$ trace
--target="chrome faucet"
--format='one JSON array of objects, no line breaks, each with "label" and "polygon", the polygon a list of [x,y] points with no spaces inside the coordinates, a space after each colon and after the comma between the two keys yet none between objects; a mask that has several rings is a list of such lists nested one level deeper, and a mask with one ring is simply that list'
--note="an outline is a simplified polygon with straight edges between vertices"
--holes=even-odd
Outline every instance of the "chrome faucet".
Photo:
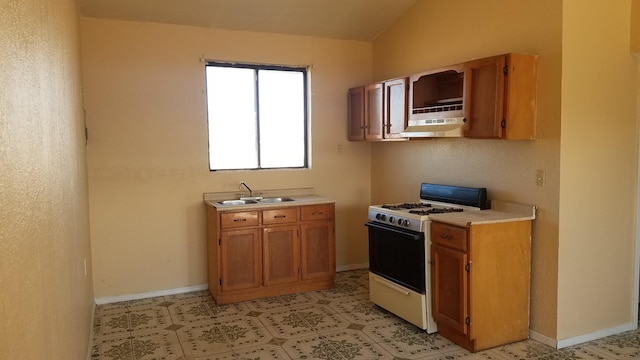
[{"label": "chrome faucet", "polygon": [[249,191],[249,197],[253,197],[253,192],[244,181],[242,181],[239,183],[239,187],[241,191],[243,186]]}]

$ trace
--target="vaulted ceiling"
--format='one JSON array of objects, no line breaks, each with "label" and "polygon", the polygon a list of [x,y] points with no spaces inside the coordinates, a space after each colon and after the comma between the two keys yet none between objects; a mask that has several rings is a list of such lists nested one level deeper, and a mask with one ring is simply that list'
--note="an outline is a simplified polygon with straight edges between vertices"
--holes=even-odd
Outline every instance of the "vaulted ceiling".
[{"label": "vaulted ceiling", "polygon": [[374,39],[388,27],[403,13],[419,0],[79,0],[81,15],[90,17],[208,27],[245,31],[278,33],[352,40],[370,41]]}]

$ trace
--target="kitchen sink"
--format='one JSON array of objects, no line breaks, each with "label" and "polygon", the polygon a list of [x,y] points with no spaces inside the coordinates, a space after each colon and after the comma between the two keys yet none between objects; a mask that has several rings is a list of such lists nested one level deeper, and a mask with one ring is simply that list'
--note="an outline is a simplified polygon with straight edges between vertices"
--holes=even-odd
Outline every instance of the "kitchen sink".
[{"label": "kitchen sink", "polygon": [[257,204],[280,203],[285,202],[294,201],[294,199],[285,197],[274,197],[272,198],[239,199],[227,200],[219,201],[218,204],[232,206],[248,205]]},{"label": "kitchen sink", "polygon": [[272,198],[264,198],[258,201],[261,203],[277,203],[284,202],[293,201],[295,200],[291,198],[276,197]]},{"label": "kitchen sink", "polygon": [[239,205],[256,204],[257,202],[253,200],[225,200],[217,202],[222,205],[228,205],[235,206]]}]

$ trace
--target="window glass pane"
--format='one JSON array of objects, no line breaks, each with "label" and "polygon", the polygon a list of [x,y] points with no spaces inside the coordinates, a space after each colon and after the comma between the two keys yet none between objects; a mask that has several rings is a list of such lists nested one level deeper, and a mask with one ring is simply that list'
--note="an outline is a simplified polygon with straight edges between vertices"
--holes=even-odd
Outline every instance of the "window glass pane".
[{"label": "window glass pane", "polygon": [[207,66],[206,72],[209,132],[209,153],[210,169],[242,169],[258,167],[257,134],[255,92],[255,73],[253,69]]},{"label": "window glass pane", "polygon": [[267,168],[290,167],[303,167],[305,163],[305,143],[304,74],[300,71],[258,70],[259,86],[260,134],[260,143],[261,167]]}]

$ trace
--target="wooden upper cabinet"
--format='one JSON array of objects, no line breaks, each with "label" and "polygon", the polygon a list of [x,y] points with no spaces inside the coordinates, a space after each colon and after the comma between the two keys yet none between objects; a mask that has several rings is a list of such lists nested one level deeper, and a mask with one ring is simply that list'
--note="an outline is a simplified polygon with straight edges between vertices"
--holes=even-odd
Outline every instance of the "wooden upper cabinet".
[{"label": "wooden upper cabinet", "polygon": [[365,123],[365,140],[379,140],[383,138],[383,117],[384,111],[383,100],[384,88],[382,83],[378,83],[366,86],[365,85],[364,96],[365,111],[364,115]]},{"label": "wooden upper cabinet", "polygon": [[407,78],[399,78],[369,85],[350,89],[348,95],[348,140],[353,141],[366,140],[370,141],[393,140],[405,140],[400,134],[406,126],[407,112]]},{"label": "wooden upper cabinet", "polygon": [[464,128],[464,136],[471,138],[497,138],[517,140],[531,140],[535,138],[537,80],[537,57],[532,55],[512,54],[507,54],[466,62],[464,73],[464,87],[465,101],[464,110],[466,122]]},{"label": "wooden upper cabinet", "polygon": [[405,129],[407,122],[407,78],[401,78],[397,79],[391,80],[384,82],[384,107],[383,130],[383,138],[388,139],[402,138],[400,134]]},{"label": "wooden upper cabinet", "polygon": [[364,118],[365,114],[364,107],[364,86],[349,89],[348,96],[348,141],[360,141],[365,139],[365,122]]}]

